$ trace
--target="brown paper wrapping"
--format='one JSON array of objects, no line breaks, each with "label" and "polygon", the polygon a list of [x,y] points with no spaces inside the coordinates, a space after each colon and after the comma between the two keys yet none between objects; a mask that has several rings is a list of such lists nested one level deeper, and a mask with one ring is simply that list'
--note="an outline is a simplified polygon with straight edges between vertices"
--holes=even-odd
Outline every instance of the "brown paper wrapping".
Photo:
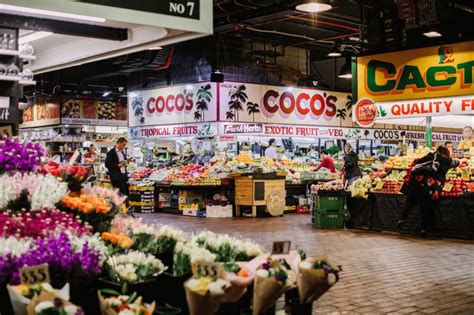
[{"label": "brown paper wrapping", "polygon": [[298,283],[298,287],[300,299],[302,303],[311,303],[316,300],[329,290],[330,286],[327,282],[326,276],[323,269],[306,269],[300,268],[299,273],[297,279]]},{"label": "brown paper wrapping", "polygon": [[277,302],[278,299],[287,291],[293,287],[291,286],[287,286],[282,284],[273,278],[264,278],[257,276],[255,278],[253,300],[253,315],[257,315],[260,313],[264,312]]},{"label": "brown paper wrapping", "polygon": [[[100,305],[101,315],[116,315],[118,314],[114,309],[109,306],[106,306],[104,297],[102,295],[100,291],[98,291],[99,305]],[[155,302],[153,302],[150,307],[149,309],[151,313],[153,313],[155,309]]]},{"label": "brown paper wrapping", "polygon": [[211,315],[215,313],[223,302],[223,295],[215,296],[211,296],[210,294],[202,295],[196,293],[188,288],[187,284],[189,279],[184,285],[186,296],[187,301],[190,315]]}]

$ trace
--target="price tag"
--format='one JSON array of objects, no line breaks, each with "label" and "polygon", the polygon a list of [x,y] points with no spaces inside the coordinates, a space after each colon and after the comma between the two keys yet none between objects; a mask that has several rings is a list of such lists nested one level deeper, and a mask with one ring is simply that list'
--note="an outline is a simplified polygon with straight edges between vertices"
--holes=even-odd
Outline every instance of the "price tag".
[{"label": "price tag", "polygon": [[451,192],[452,188],[453,188],[453,184],[451,183],[446,183],[443,188],[443,191],[447,192]]},{"label": "price tag", "polygon": [[224,271],[221,263],[215,262],[198,261],[193,264],[193,269],[192,267],[194,277],[197,278],[204,277],[219,278],[223,278],[224,276]]},{"label": "price tag", "polygon": [[277,242],[273,242],[272,251],[271,255],[285,255],[289,253],[290,251],[291,245],[291,241],[275,241]]},{"label": "price tag", "polygon": [[43,283],[45,282],[50,283],[50,278],[49,274],[48,265],[46,264],[41,264],[43,265],[30,266],[24,267],[20,269],[20,277],[21,283],[27,285],[31,285],[39,283]]},{"label": "price tag", "polygon": [[383,188],[384,184],[384,182],[382,181],[378,181],[380,182],[377,182],[375,189],[376,190],[381,190]]}]

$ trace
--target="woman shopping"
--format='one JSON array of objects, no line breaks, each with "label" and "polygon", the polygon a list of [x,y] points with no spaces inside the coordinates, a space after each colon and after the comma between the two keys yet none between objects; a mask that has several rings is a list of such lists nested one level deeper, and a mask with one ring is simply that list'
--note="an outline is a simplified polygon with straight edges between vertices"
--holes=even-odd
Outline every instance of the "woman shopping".
[{"label": "woman shopping", "polygon": [[420,206],[421,224],[420,234],[425,236],[428,227],[433,214],[434,209],[438,207],[439,198],[446,179],[446,174],[450,168],[456,168],[460,163],[460,161],[454,160],[450,157],[450,152],[446,146],[440,145],[434,153],[430,153],[415,161],[414,165],[409,174],[410,178],[406,181],[408,188],[405,206],[397,226],[400,230],[417,202]]}]

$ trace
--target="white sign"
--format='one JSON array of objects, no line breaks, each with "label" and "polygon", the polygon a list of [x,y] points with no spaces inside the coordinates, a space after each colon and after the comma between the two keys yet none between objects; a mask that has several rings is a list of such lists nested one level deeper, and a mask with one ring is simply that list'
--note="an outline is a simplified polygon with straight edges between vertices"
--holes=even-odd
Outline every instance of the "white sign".
[{"label": "white sign", "polygon": [[61,124],[82,125],[103,126],[113,126],[126,127],[127,125],[127,121],[123,120],[109,120],[97,119],[75,118],[61,118]]},{"label": "white sign", "polygon": [[129,92],[128,99],[129,127],[146,126],[154,126],[172,124],[197,123],[215,121],[217,120],[217,102],[216,83],[211,83],[205,82],[191,85],[184,85],[148,90]]},{"label": "white sign", "polygon": [[179,137],[211,137],[217,135],[217,127],[216,123],[202,123],[198,124],[168,125],[163,126],[143,127],[137,127],[129,128],[129,134],[130,138],[134,139],[143,138],[147,139]]},{"label": "white sign", "polygon": [[467,95],[465,96],[446,97],[438,98],[424,99],[383,102],[377,102],[377,119],[403,118],[454,115],[474,115],[474,95]]},{"label": "white sign", "polygon": [[326,126],[352,126],[352,100],[349,94],[336,92],[275,86],[226,82],[220,85],[220,121],[233,122],[299,124]]}]

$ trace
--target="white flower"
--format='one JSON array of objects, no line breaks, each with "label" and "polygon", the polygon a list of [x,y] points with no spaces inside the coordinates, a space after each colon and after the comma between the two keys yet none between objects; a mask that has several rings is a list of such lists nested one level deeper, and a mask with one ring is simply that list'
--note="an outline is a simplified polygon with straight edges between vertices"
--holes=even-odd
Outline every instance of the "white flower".
[{"label": "white flower", "polygon": [[18,239],[14,237],[9,237],[7,238],[0,238],[0,257],[7,255],[9,252],[12,256],[16,257],[20,256],[26,252],[27,252],[33,240],[28,238],[29,239]]},{"label": "white flower", "polygon": [[121,311],[117,314],[122,315],[135,315],[135,314],[132,310],[126,309]]},{"label": "white flower", "polygon": [[184,242],[185,240],[185,235],[183,231],[181,230],[168,225],[164,225],[159,229],[158,233],[160,237],[167,237],[175,240],[178,242]]},{"label": "white flower", "polygon": [[332,286],[333,285],[336,283],[337,279],[335,274],[333,273],[329,273],[327,276],[327,281],[328,285]]},{"label": "white flower", "polygon": [[304,261],[300,263],[299,267],[303,269],[312,269],[312,264],[310,262]]},{"label": "white flower", "polygon": [[54,307],[54,303],[51,301],[45,301],[38,303],[35,307],[35,313],[39,313],[46,309]]},{"label": "white flower", "polygon": [[141,234],[155,235],[156,234],[155,230],[152,226],[146,225],[140,225],[140,226],[133,228],[132,232],[134,235]]},{"label": "white flower", "polygon": [[267,278],[269,277],[269,273],[268,270],[262,269],[260,269],[256,271],[256,276],[263,278]]},{"label": "white flower", "polygon": [[219,295],[224,294],[224,289],[228,286],[229,282],[223,279],[218,279],[215,281],[210,283],[208,286],[209,291],[211,295]]},{"label": "white flower", "polygon": [[80,309],[76,306],[71,304],[64,306],[64,309],[66,313],[66,314],[71,315],[77,314],[75,313]]}]

